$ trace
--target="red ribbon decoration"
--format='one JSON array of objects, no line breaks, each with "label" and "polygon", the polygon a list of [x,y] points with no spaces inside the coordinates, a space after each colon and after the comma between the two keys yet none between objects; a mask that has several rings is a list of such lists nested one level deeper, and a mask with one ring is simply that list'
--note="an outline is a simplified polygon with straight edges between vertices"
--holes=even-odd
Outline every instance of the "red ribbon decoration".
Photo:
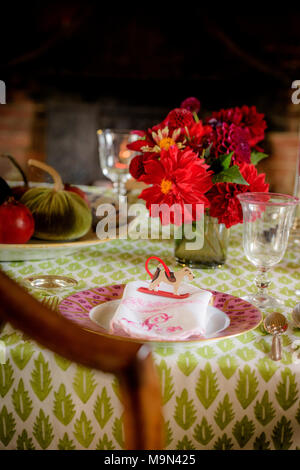
[{"label": "red ribbon decoration", "polygon": [[148,264],[151,259],[154,259],[160,262],[163,266],[168,276],[170,275],[170,271],[166,264],[165,264],[163,260],[158,257],[154,256],[152,256],[148,258],[145,263],[145,269],[148,274],[152,280],[153,276],[151,272],[150,272],[148,268]]}]

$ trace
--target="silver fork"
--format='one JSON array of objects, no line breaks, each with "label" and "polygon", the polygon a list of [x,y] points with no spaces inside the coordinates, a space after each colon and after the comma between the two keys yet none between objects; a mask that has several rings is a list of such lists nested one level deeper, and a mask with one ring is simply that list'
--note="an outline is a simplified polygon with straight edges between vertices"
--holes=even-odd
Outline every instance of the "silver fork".
[{"label": "silver fork", "polygon": [[55,296],[52,296],[48,297],[44,297],[42,301],[42,304],[50,309],[54,311],[56,311],[59,303],[59,298]]}]

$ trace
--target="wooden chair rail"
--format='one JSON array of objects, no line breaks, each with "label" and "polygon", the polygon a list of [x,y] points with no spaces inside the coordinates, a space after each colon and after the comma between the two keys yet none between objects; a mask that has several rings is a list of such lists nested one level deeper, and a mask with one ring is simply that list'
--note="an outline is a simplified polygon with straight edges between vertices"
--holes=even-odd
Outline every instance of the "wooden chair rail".
[{"label": "wooden chair rail", "polygon": [[88,367],[115,374],[119,380],[124,410],[125,440],[127,449],[163,449],[163,426],[159,380],[153,363],[150,348],[144,345],[103,337],[84,330],[55,312],[44,306],[30,295],[20,286],[6,275],[0,271],[0,317],[44,346],[58,354],[70,360]]}]

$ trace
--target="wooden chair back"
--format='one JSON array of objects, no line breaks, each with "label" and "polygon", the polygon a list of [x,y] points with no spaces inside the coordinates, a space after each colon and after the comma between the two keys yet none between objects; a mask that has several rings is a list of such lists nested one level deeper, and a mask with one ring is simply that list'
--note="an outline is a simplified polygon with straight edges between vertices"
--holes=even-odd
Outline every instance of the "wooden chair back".
[{"label": "wooden chair back", "polygon": [[60,314],[49,309],[30,295],[18,284],[0,270],[0,319],[5,320],[50,350],[70,360],[88,367],[115,374],[119,381],[124,411],[125,448],[129,450],[156,450],[163,449],[164,442],[161,397],[159,379],[151,355],[149,346],[100,336],[85,330],[64,318]]}]

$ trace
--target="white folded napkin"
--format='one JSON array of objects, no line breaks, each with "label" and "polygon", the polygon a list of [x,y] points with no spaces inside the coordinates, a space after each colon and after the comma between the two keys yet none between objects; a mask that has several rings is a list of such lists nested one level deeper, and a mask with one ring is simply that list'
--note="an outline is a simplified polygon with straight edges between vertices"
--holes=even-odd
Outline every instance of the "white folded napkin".
[{"label": "white folded napkin", "polygon": [[[127,284],[120,304],[117,309],[110,323],[110,329],[111,333],[152,340],[162,340],[166,339],[183,340],[193,336],[205,335],[207,319],[207,307],[213,294],[209,292],[188,284],[181,284],[179,290],[179,294],[188,293],[192,294],[187,298],[181,299],[175,299],[142,293],[137,290],[140,287],[149,287],[149,282],[143,281],[135,281]],[[172,286],[161,282],[159,290],[172,292]]]}]

